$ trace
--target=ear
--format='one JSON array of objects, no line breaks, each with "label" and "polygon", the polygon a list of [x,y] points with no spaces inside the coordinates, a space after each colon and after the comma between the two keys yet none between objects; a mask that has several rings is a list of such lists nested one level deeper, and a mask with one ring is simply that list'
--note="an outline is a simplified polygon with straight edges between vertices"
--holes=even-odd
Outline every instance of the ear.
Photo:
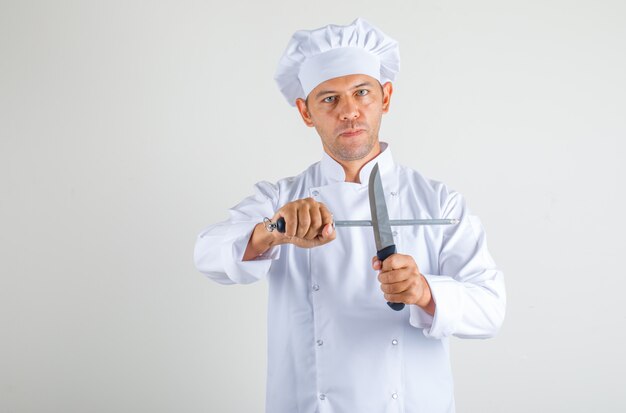
[{"label": "ear", "polygon": [[314,126],[314,124],[307,108],[305,100],[301,98],[297,98],[296,101],[296,106],[304,122],[307,126],[312,127]]},{"label": "ear", "polygon": [[389,110],[391,96],[393,92],[393,87],[391,82],[387,82],[382,86],[383,92],[383,103],[382,112],[386,114]]}]

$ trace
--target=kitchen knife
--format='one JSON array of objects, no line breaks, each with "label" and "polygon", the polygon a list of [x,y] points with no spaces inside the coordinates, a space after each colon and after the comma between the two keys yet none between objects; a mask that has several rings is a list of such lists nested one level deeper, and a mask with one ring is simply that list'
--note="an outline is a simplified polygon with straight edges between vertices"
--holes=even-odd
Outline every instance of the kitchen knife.
[{"label": "kitchen knife", "polygon": [[[373,168],[370,175],[369,184],[369,196],[372,224],[377,252],[377,256],[381,262],[396,252],[396,248],[393,237],[386,203],[383,190],[378,163]],[[398,303],[386,302],[394,311],[400,311],[405,307],[405,303]]]}]

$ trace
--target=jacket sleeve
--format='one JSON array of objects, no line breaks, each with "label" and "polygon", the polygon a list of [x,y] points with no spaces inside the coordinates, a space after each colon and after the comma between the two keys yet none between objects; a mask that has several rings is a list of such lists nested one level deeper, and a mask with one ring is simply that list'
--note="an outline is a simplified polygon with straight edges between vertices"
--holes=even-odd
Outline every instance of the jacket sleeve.
[{"label": "jacket sleeve", "polygon": [[497,269],[494,261],[488,251],[485,231],[479,219],[469,211],[462,196],[455,192],[450,192],[443,207],[442,218],[459,218],[461,223],[445,228],[439,254],[439,274],[423,274],[429,284],[436,307],[433,317],[417,306],[410,306],[410,322],[413,326],[422,328],[425,336],[438,339],[452,335],[461,338],[489,338],[496,334],[502,323],[505,315],[506,299],[503,273]]},{"label": "jacket sleeve", "polygon": [[280,246],[276,246],[253,260],[241,261],[255,225],[262,221],[263,217],[272,217],[277,209],[278,195],[278,186],[266,182],[261,182],[255,185],[255,193],[245,199],[237,205],[229,210],[229,219],[206,227],[197,236],[193,255],[195,267],[209,278],[221,284],[247,284],[260,280],[266,276],[273,260],[278,258],[280,254]]}]

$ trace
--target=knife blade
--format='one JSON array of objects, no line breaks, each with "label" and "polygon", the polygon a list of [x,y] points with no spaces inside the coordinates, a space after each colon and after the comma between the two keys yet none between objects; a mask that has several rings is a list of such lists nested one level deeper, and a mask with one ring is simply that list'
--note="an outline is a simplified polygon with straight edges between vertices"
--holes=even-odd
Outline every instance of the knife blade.
[{"label": "knife blade", "polygon": [[[371,172],[369,182],[369,198],[372,224],[377,252],[377,256],[381,262],[396,252],[396,248],[392,232],[379,169],[378,163],[376,163]],[[405,307],[405,303],[398,303],[386,302],[393,310],[400,311]]]}]

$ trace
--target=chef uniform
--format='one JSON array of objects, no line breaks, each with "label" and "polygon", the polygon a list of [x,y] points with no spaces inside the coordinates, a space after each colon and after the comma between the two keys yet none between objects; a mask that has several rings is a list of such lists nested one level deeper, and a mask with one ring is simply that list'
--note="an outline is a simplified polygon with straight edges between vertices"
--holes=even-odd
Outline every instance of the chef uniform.
[{"label": "chef uniform", "polygon": [[[216,282],[223,284],[246,284],[266,279],[269,285],[268,312],[268,355],[266,413],[401,413],[434,413],[455,411],[452,376],[449,359],[448,337],[491,338],[501,326],[505,312],[505,291],[502,272],[498,270],[487,249],[486,237],[479,219],[469,211],[462,196],[439,182],[428,179],[416,171],[395,163],[389,145],[381,141],[381,153],[361,168],[360,183],[346,182],[343,167],[327,154],[298,176],[282,179],[275,184],[264,182],[257,183],[253,194],[231,209],[228,220],[207,227],[198,235],[193,257],[197,269]],[[437,308],[433,317],[416,305],[408,305],[400,312],[388,308],[371,262],[376,250],[372,227],[338,227],[335,241],[308,250],[291,244],[275,246],[253,260],[241,261],[255,225],[291,201],[309,197],[325,204],[337,220],[371,220],[368,196],[369,173],[377,162],[379,166],[390,219],[461,219],[458,225],[400,226],[392,228],[398,253],[412,255],[429,285]],[[357,31],[380,32],[358,18],[351,26],[331,26],[337,30],[358,26]]]}]

